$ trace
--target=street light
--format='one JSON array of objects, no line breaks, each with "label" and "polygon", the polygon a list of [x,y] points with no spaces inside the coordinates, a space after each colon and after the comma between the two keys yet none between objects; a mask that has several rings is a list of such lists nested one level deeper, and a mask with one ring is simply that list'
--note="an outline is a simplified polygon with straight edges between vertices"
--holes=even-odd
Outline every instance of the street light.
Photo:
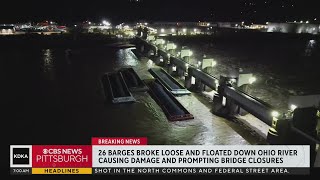
[{"label": "street light", "polygon": [[278,118],[277,117],[279,116],[279,112],[275,111],[272,111],[271,113],[272,117]]},{"label": "street light", "polygon": [[293,111],[298,107],[296,105],[292,104],[290,107],[291,111]]}]

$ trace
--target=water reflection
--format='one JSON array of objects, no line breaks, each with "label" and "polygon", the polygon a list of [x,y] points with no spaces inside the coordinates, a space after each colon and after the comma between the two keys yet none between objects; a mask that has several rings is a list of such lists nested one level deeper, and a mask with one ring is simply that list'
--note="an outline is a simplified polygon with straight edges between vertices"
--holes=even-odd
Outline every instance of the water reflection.
[{"label": "water reflection", "polygon": [[53,80],[55,78],[54,65],[54,59],[52,54],[52,50],[50,49],[44,49],[43,51],[42,49],[43,66],[43,71],[45,78],[49,80]]},{"label": "water reflection", "polygon": [[311,56],[312,55],[314,50],[316,47],[316,41],[314,40],[309,40],[305,49],[305,56]]},{"label": "water reflection", "polygon": [[137,66],[138,64],[137,58],[135,58],[135,57],[131,50],[129,49],[121,49],[116,52],[117,60],[118,65],[123,66]]}]

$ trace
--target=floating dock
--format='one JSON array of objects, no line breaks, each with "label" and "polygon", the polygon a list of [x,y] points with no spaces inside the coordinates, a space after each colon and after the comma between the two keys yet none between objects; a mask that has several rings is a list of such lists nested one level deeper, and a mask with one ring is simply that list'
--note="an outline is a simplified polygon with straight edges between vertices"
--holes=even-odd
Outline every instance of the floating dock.
[{"label": "floating dock", "polygon": [[106,73],[102,78],[102,83],[103,85],[106,98],[112,101],[112,103],[120,103],[135,102],[135,99],[130,92],[125,82],[121,73],[119,72],[112,72],[110,73]]},{"label": "floating dock", "polygon": [[147,91],[148,89],[148,88],[145,84],[140,78],[136,72],[135,72],[133,68],[123,68],[118,71],[122,74],[122,76],[125,81],[127,86],[131,92],[136,92]]},{"label": "floating dock", "polygon": [[175,80],[175,79],[164,70],[161,68],[153,68],[149,69],[149,71],[152,75],[153,76],[161,82],[172,94],[177,95],[182,95],[191,94],[191,92],[189,91]]},{"label": "floating dock", "polygon": [[183,120],[194,119],[193,115],[188,112],[181,104],[164,86],[158,79],[154,79],[156,80],[147,80],[145,81],[147,85],[149,88],[149,92],[152,97],[158,104],[162,109],[167,117],[170,121],[179,121]]}]

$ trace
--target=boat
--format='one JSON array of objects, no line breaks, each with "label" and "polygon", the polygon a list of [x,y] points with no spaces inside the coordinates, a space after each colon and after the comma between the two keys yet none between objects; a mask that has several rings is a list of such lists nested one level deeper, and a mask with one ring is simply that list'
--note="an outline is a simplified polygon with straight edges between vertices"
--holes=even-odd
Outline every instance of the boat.
[{"label": "boat", "polygon": [[131,92],[140,92],[147,91],[148,89],[148,88],[145,84],[140,78],[133,68],[123,68],[119,70],[118,70],[122,75],[128,87]]},{"label": "boat", "polygon": [[191,94],[191,92],[189,91],[178,82],[169,74],[163,69],[161,68],[150,68],[149,71],[152,75],[154,77],[158,79],[172,94],[177,95],[182,95]]},{"label": "boat", "polygon": [[104,88],[104,92],[106,97],[106,100],[111,100],[111,102],[115,104],[122,103],[135,102],[135,99],[130,92],[125,82],[121,73],[119,72],[109,72],[102,76],[102,83]]},{"label": "boat", "polygon": [[154,79],[150,80],[145,80],[145,82],[149,88],[149,91],[148,91],[151,96],[157,103],[160,106],[167,117],[169,121],[179,121],[191,119],[194,119],[194,116],[188,112],[188,111],[175,97],[167,88],[165,88],[163,84],[157,79]]}]

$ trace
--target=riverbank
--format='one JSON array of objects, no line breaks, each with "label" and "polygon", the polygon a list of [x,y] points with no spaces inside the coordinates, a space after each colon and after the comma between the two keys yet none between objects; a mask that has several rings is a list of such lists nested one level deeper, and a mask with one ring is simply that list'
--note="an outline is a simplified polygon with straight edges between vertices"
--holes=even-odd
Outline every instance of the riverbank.
[{"label": "riverbank", "polygon": [[108,44],[123,41],[114,35],[109,35],[89,33],[64,33],[62,34],[43,35],[41,34],[28,34],[12,35],[0,36],[0,48],[23,48],[27,47],[28,48],[32,47],[39,48],[69,48],[92,47],[97,47]]}]

